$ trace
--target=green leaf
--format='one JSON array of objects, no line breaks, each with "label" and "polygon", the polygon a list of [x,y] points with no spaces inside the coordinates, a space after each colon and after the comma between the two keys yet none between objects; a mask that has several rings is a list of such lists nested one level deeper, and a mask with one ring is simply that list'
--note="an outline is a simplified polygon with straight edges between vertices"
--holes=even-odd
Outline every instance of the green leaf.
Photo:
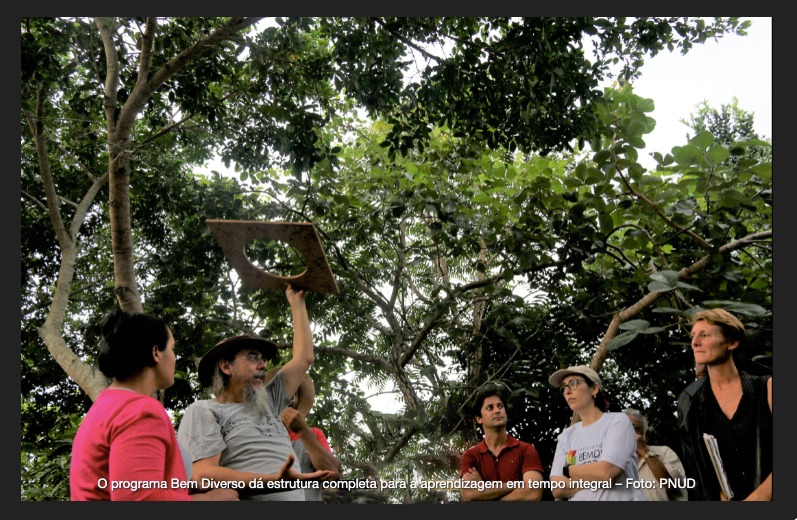
[{"label": "green leaf", "polygon": [[680,281],[677,281],[675,285],[676,288],[679,289],[690,290],[701,291],[703,290],[693,285]]},{"label": "green leaf", "polygon": [[724,208],[735,209],[741,206],[751,210],[755,210],[755,205],[753,201],[743,194],[736,190],[728,190],[721,193],[720,198],[720,203]]},{"label": "green leaf", "polygon": [[673,214],[678,214],[683,215],[687,217],[690,217],[694,215],[694,208],[679,201],[674,204],[671,209]]},{"label": "green leaf", "polygon": [[642,185],[650,185],[661,184],[661,179],[655,176],[645,174],[639,180],[639,184]]},{"label": "green leaf", "polygon": [[705,150],[714,143],[715,140],[713,135],[710,132],[703,130],[689,141],[692,144],[696,146],[701,150]]},{"label": "green leaf", "polygon": [[695,145],[687,145],[682,147],[673,147],[672,150],[673,156],[676,162],[681,165],[686,166],[693,164],[697,159],[699,157],[700,151]]},{"label": "green leaf", "polygon": [[665,330],[663,327],[650,327],[646,329],[639,331],[642,334],[655,334]]},{"label": "green leaf", "polygon": [[754,172],[757,176],[768,179],[772,179],[772,165],[771,161],[766,163],[761,163],[757,165],[750,168],[750,170]]},{"label": "green leaf", "polygon": [[669,270],[663,270],[654,273],[650,275],[651,279],[670,285],[675,286],[679,279],[679,275],[677,271]]},{"label": "green leaf", "polygon": [[702,302],[703,306],[710,308],[722,308],[727,311],[757,317],[767,316],[770,312],[758,305],[749,303],[726,301],[712,300]]},{"label": "green leaf", "polygon": [[665,292],[676,289],[673,285],[667,284],[659,281],[655,281],[649,283],[647,287],[650,292]]},{"label": "green leaf", "polygon": [[644,98],[639,103],[637,107],[640,111],[645,112],[653,112],[655,109],[654,99]]},{"label": "green leaf", "polygon": [[604,164],[608,162],[611,156],[610,152],[607,150],[601,150],[593,155],[593,160],[599,167]]},{"label": "green leaf", "polygon": [[770,148],[772,147],[772,143],[759,139],[757,139],[753,138],[743,142],[744,146],[749,147],[754,146],[758,146]]},{"label": "green leaf", "polygon": [[628,139],[629,144],[630,144],[634,147],[639,149],[643,149],[647,146],[645,142],[641,137],[637,136],[630,136]]},{"label": "green leaf", "polygon": [[620,324],[619,328],[622,330],[640,331],[645,329],[649,327],[651,323],[646,320],[642,319],[637,319],[635,320],[630,320]]},{"label": "green leaf", "polygon": [[608,342],[606,347],[608,351],[611,351],[626,345],[635,339],[638,335],[638,333],[629,331],[620,334]]},{"label": "green leaf", "polygon": [[587,172],[587,167],[585,163],[581,161],[576,167],[574,171],[575,176],[582,181],[586,180]]},{"label": "green leaf", "polygon": [[588,185],[593,185],[598,184],[604,181],[604,177],[599,169],[595,168],[589,168],[587,178],[586,176],[585,183]]},{"label": "green leaf", "polygon": [[671,307],[654,307],[651,312],[655,313],[664,314],[677,314],[675,315],[681,314],[681,310]]},{"label": "green leaf", "polygon": [[629,137],[638,137],[647,132],[647,125],[640,121],[634,121],[628,123],[627,130]]},{"label": "green leaf", "polygon": [[612,231],[614,227],[614,222],[613,215],[610,213],[603,212],[599,214],[600,231],[605,235],[608,235]]},{"label": "green leaf", "polygon": [[653,151],[652,156],[657,163],[660,164],[662,163],[663,159],[663,157],[660,152],[654,152]]},{"label": "green leaf", "polygon": [[706,154],[710,162],[715,165],[720,164],[726,160],[730,157],[730,153],[727,148],[718,144],[713,145]]}]

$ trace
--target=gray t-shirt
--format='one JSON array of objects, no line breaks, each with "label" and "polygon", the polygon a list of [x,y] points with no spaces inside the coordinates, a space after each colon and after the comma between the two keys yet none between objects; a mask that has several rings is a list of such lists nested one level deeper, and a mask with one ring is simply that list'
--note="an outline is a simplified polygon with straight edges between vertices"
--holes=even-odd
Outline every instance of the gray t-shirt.
[{"label": "gray t-shirt", "polygon": [[185,469],[186,475],[186,480],[191,480],[192,472],[192,465],[193,461],[189,451],[184,445],[180,443],[178,438],[178,446],[179,446]]},{"label": "gray t-shirt", "polygon": [[[249,405],[242,403],[219,403],[214,400],[199,400],[189,406],[186,410],[178,430],[178,442],[191,453],[192,462],[220,454],[220,465],[235,470],[258,473],[277,473],[289,454],[296,456],[287,431],[277,414],[292,402],[286,395],[281,373],[277,373],[265,387],[275,414],[258,417],[253,414]],[[244,499],[269,501],[305,501],[303,488],[297,488],[284,491],[243,496]],[[294,468],[299,469],[297,456]]]},{"label": "gray t-shirt", "polygon": [[[309,473],[315,472],[316,470],[305,447],[301,438],[292,441],[293,448],[297,455],[297,462],[299,463],[302,472]],[[322,491],[320,487],[311,487],[309,486],[304,488],[305,497],[305,501],[322,501]]]}]

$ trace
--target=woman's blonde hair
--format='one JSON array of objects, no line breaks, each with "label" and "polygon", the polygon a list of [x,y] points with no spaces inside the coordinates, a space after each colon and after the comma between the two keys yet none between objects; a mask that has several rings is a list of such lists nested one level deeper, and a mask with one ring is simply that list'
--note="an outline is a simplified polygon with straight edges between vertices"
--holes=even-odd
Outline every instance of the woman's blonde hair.
[{"label": "woman's blonde hair", "polygon": [[705,321],[709,323],[720,327],[726,340],[739,342],[741,344],[746,335],[746,329],[740,320],[724,309],[707,309],[698,312],[693,315],[690,320],[690,326],[694,326],[694,324],[700,321]]}]

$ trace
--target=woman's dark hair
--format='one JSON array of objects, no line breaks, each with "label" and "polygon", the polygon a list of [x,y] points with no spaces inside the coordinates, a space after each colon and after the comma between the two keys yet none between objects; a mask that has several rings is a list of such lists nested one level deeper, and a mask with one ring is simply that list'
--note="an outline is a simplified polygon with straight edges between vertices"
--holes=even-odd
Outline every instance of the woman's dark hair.
[{"label": "woman's dark hair", "polygon": [[143,313],[132,313],[117,309],[106,316],[100,325],[101,339],[98,350],[97,363],[100,370],[106,377],[124,381],[140,373],[145,367],[156,365],[152,353],[152,347],[156,345],[159,351],[165,350],[169,339],[169,328],[165,321],[152,315]]},{"label": "woman's dark hair", "polygon": [[[597,393],[595,397],[595,405],[600,411],[605,412],[608,410],[609,403],[601,384]],[[591,379],[584,375],[580,374],[585,380],[589,387],[593,386],[595,383]]]}]

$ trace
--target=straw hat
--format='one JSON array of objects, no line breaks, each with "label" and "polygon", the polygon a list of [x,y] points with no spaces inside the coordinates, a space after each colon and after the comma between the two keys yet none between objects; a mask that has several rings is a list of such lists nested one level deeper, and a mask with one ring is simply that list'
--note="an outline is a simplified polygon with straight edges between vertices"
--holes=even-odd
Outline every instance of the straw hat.
[{"label": "straw hat", "polygon": [[[298,402],[296,408],[305,418],[308,415],[312,407],[314,401],[315,393],[314,383],[308,373],[306,373],[300,383],[297,393]],[[282,367],[280,366],[268,370],[265,375],[265,383],[270,382],[276,374]]]},{"label": "straw hat", "polygon": [[259,351],[262,355],[264,359],[275,359],[277,356],[277,346],[273,343],[267,340],[257,337],[246,335],[242,335],[222,340],[209,350],[200,360],[198,364],[199,379],[200,383],[203,387],[207,387],[211,385],[212,375],[220,358],[229,359],[242,349],[251,349]]}]

